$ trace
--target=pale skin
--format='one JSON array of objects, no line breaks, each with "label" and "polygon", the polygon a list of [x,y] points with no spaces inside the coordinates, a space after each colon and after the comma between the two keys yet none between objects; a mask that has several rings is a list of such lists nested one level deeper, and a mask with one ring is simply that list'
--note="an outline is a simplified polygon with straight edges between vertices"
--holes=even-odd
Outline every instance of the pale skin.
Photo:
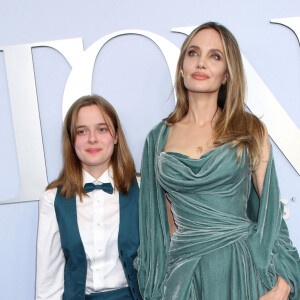
[{"label": "pale skin", "polygon": [[112,135],[108,128],[113,128],[111,122],[108,118],[104,118],[104,115],[97,105],[91,105],[80,108],[77,118],[76,127],[76,135],[74,147],[78,158],[81,162],[83,169],[95,178],[99,178],[107,169],[114,150],[114,146],[118,140],[117,135],[113,130]]},{"label": "pale skin", "polygon": [[[181,120],[170,127],[168,138],[164,150],[166,152],[176,152],[181,153],[195,159],[199,158],[205,153],[213,149],[213,132],[215,123],[221,112],[217,105],[217,99],[220,86],[225,83],[229,76],[223,47],[221,39],[218,33],[213,29],[205,29],[198,32],[191,41],[186,53],[183,63],[182,70],[185,86],[188,90],[189,108],[187,115]],[[252,174],[253,182],[258,195],[261,196],[263,187],[265,174],[270,154],[270,145],[266,127],[265,130],[262,147],[262,157]],[[287,300],[290,292],[290,285],[281,277],[277,275],[277,283],[275,287],[266,294],[258,299],[260,300]],[[171,210],[171,204],[166,197],[166,205],[171,237],[177,229]]]}]

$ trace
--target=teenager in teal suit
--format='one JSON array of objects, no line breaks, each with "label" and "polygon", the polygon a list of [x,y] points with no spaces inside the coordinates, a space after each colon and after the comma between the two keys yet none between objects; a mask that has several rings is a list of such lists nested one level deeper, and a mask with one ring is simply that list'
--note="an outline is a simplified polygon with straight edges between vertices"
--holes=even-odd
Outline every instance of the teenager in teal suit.
[{"label": "teenager in teal suit", "polygon": [[266,128],[258,118],[245,111],[245,81],[241,56],[237,42],[233,36],[224,26],[210,22],[195,29],[183,44],[177,66],[176,83],[177,102],[173,112],[150,132],[145,143],[141,173],[140,212],[140,245],[138,258],[136,262],[141,293],[144,300],[273,300],[300,299],[300,262],[298,253],[291,243],[286,225],[282,218],[283,208],[280,198],[273,158]]},{"label": "teenager in teal suit", "polygon": [[138,300],[142,299],[138,288],[136,271],[133,267],[133,261],[136,256],[139,243],[138,222],[138,203],[139,189],[135,173],[135,168],[133,160],[125,139],[119,119],[115,110],[104,98],[95,95],[83,97],[74,102],[65,117],[63,129],[63,147],[64,165],[59,177],[47,187],[40,200],[37,252],[36,299],[71,300],[98,299],[105,300]]}]

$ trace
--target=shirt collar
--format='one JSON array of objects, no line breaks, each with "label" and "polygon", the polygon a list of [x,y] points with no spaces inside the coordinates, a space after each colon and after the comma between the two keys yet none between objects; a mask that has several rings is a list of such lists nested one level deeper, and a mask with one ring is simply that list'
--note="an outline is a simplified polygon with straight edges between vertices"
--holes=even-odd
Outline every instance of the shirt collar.
[{"label": "shirt collar", "polygon": [[86,171],[83,168],[83,185],[87,183],[93,183],[97,184],[97,180],[98,182],[98,184],[105,183],[111,183],[113,188],[114,188],[113,175],[112,176],[113,172],[112,167],[109,167],[99,178],[95,178]]}]

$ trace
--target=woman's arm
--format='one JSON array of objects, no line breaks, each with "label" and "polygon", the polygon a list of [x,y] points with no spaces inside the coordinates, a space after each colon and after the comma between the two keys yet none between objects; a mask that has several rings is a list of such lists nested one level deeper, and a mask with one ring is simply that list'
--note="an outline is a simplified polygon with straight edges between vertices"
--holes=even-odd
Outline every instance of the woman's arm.
[{"label": "woman's arm", "polygon": [[260,300],[288,300],[288,299],[291,289],[289,285],[282,277],[278,276],[277,277],[277,282],[275,287],[266,294],[263,296],[258,299]]},{"label": "woman's arm", "polygon": [[172,214],[171,208],[171,204],[166,195],[165,199],[166,197],[166,207],[168,219],[170,235],[171,238],[173,234],[177,229],[177,227],[174,221],[173,212]]},{"label": "woman's arm", "polygon": [[37,261],[36,284],[36,300],[57,300],[62,299],[64,288],[64,272],[65,260],[61,246],[60,236],[54,206],[54,201],[56,193],[56,188],[45,192],[40,199],[39,204],[39,218],[37,244]]},{"label": "woman's arm", "polygon": [[265,126],[264,127],[264,134],[262,146],[262,151],[260,159],[257,165],[256,165],[252,174],[253,183],[259,197],[261,197],[263,188],[265,175],[269,160],[271,149],[271,147],[267,130]]},{"label": "woman's arm", "polygon": [[[265,175],[270,155],[270,143],[268,133],[266,127],[264,127],[264,134],[262,148],[262,152],[261,157],[258,164],[252,174],[253,182],[255,188],[259,197],[261,197],[263,188]],[[290,295],[291,288],[287,282],[281,277],[277,275],[277,282],[276,286],[265,295],[258,300],[284,300],[288,299],[289,293]]]}]

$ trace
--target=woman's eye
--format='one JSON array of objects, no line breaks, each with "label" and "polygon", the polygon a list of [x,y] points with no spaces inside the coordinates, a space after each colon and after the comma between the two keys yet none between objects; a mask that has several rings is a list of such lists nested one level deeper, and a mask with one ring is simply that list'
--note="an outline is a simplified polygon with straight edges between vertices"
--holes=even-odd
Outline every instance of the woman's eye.
[{"label": "woman's eye", "polygon": [[193,50],[189,50],[188,52],[188,56],[196,56],[197,54],[197,52]]},{"label": "woman's eye", "polygon": [[213,54],[210,56],[216,60],[220,60],[221,58],[222,57],[218,54]]},{"label": "woman's eye", "polygon": [[100,129],[99,127],[99,132],[103,133],[107,131],[107,128],[105,127],[101,127]]}]

